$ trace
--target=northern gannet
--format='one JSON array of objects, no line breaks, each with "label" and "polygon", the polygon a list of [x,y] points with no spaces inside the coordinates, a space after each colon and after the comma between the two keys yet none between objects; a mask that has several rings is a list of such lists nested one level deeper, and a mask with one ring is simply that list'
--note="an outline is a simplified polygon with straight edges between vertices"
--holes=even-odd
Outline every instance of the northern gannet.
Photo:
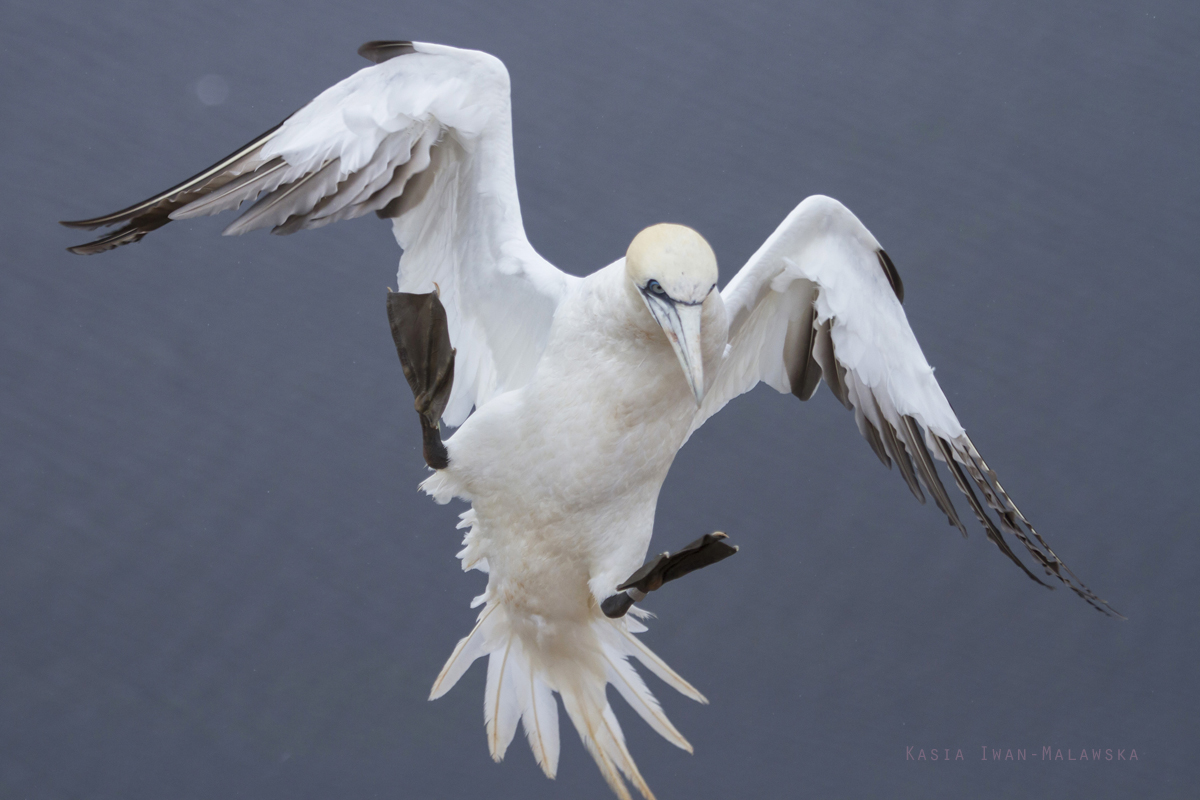
[{"label": "northern gannet", "polygon": [[[431,476],[420,486],[438,502],[467,499],[462,566],[489,574],[476,626],[457,646],[433,684],[431,700],[449,691],[475,659],[488,656],[485,717],[489,753],[499,762],[521,723],[539,766],[553,778],[559,755],[557,695],[615,794],[629,799],[626,780],[651,799],[605,695],[608,683],[664,738],[691,752],[629,661],[630,657],[689,698],[706,699],[639,641],[642,614],[634,605],[685,559],[702,555],[690,569],[733,551],[714,534],[639,570],[649,548],[658,493],[677,451],[697,428],[732,399],[762,382],[807,401],[823,380],[853,415],[860,432],[885,466],[894,463],[919,501],[927,490],[953,525],[966,532],[934,465],[941,460],[993,543],[1035,581],[1042,582],[1013,552],[1003,534],[1014,535],[1041,568],[1104,613],[1115,613],[1069,571],[1013,503],[967,436],[935,379],[902,310],[903,284],[890,258],[861,222],[837,200],[817,195],[802,201],[720,292],[716,256],[699,233],[680,225],[656,224],[636,235],[623,258],[582,279],[561,272],[534,252],[524,232],[515,183],[508,74],[501,61],[484,53],[413,42],[370,42],[359,51],[375,64],[334,85],[280,124],[210,168],[158,196],[108,216],[66,224],[76,227],[124,226],[72,252],[90,255],[132,242],[169,222],[253,204],[224,231],[232,235],[263,227],[285,234],[372,212],[390,220],[402,251],[398,291],[387,300],[397,345],[420,410]],[[438,419],[458,430],[442,443]]]}]

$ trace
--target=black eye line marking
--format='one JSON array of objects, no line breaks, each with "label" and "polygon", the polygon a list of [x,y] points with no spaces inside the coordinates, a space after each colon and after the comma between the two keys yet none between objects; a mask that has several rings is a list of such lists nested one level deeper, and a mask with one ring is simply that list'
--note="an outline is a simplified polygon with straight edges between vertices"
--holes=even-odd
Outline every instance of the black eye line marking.
[{"label": "black eye line marking", "polygon": [[[704,300],[696,301],[683,301],[675,299],[666,293],[657,280],[651,278],[644,287],[639,287],[640,291],[647,296],[653,296],[672,305],[693,306],[703,305]],[[715,282],[710,288],[709,293],[716,289],[717,284]]]}]

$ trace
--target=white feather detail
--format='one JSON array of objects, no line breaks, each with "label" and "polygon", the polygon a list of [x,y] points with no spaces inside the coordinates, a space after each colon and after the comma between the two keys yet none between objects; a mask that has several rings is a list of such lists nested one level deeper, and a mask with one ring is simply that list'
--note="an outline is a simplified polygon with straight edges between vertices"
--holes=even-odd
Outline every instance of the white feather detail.
[{"label": "white feather detail", "polygon": [[689,753],[693,753],[693,748],[687,740],[673,725],[662,710],[660,704],[634,669],[627,661],[624,654],[613,652],[611,648],[605,646],[604,653],[606,662],[608,682],[614,685],[625,700],[655,731],[673,744]]},{"label": "white feather detail", "polygon": [[531,749],[537,762],[547,776],[553,779],[556,775],[559,753],[558,708],[550,687],[529,668],[527,684],[524,688],[522,723]]},{"label": "white feather detail", "polygon": [[645,782],[627,749],[621,729],[603,693],[603,685],[598,689],[593,685],[562,693],[564,706],[572,720],[586,748],[593,757],[610,787],[621,800],[632,800],[622,775],[635,785],[646,800],[654,800],[654,796]]},{"label": "white feather detail", "polygon": [[303,215],[311,211],[322,198],[333,192],[338,182],[339,163],[336,159],[327,162],[315,171],[292,183],[281,186],[262,197],[249,209],[223,231],[223,235],[238,235],[255,229],[282,225],[291,215]]},{"label": "white feather detail", "polygon": [[502,760],[515,733],[521,714],[521,705],[517,687],[523,683],[524,661],[520,643],[515,637],[510,637],[501,647],[491,653],[489,658],[485,699],[485,724],[491,757],[498,762]]},{"label": "white feather detail", "polygon": [[628,644],[626,652],[635,657],[654,674],[677,691],[694,700],[703,704],[708,704],[707,698],[679,675],[647,647],[628,631],[620,630],[622,636]]},{"label": "white feather detail", "polygon": [[472,631],[458,643],[436,679],[430,693],[429,700],[434,700],[442,696],[452,688],[475,660],[486,654],[489,628],[487,623],[497,606],[491,605],[484,609]]}]

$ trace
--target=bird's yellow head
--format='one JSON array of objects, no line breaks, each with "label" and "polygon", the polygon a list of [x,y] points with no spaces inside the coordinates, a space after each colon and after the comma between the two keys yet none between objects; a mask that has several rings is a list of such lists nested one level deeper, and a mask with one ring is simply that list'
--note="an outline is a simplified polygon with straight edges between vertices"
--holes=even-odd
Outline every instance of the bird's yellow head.
[{"label": "bird's yellow head", "polygon": [[627,252],[625,266],[627,276],[641,296],[651,314],[662,328],[673,348],[698,403],[703,399],[704,381],[701,342],[701,314],[703,301],[717,287],[718,269],[715,254],[702,236],[687,226],[663,223],[644,229],[633,240]]}]

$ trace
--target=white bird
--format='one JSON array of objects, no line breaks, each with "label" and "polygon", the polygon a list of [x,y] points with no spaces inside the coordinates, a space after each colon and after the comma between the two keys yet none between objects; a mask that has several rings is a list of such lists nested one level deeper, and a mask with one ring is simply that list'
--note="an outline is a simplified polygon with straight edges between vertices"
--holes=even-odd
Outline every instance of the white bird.
[{"label": "white bird", "polygon": [[[630,657],[689,698],[707,701],[636,638],[645,626],[624,611],[644,593],[618,591],[648,554],[658,494],[675,455],[693,431],[728,402],[761,382],[807,400],[822,379],[847,408],[881,462],[895,464],[920,501],[923,485],[954,526],[966,532],[936,471],[941,460],[994,543],[1035,580],[1004,540],[1003,532],[1016,536],[1039,565],[1101,611],[1116,613],[1074,577],[1018,510],[975,449],[940,388],[906,320],[900,276],[874,236],[838,201],[817,195],[801,202],[721,292],[714,254],[699,233],[679,225],[655,225],[637,235],[623,258],[582,279],[563,274],[534,251],[523,230],[514,172],[508,74],[501,61],[484,53],[422,43],[372,41],[359,52],[376,63],[328,89],[275,128],[193,178],[149,200],[109,216],[68,224],[88,228],[127,223],[116,232],[72,251],[87,255],[134,241],[169,221],[216,213],[258,200],[225,230],[226,235],[264,227],[285,234],[372,212],[391,220],[400,247],[399,292],[437,298],[392,322],[432,338],[448,332],[453,354],[430,341],[424,380],[405,364],[425,417],[427,461],[437,468],[421,487],[439,502],[467,499],[462,566],[489,574],[477,625],[456,647],[432,687],[431,700],[448,692],[477,657],[488,656],[485,717],[489,753],[500,761],[521,722],[537,763],[554,777],[559,751],[557,695],[615,794],[629,799],[626,780],[651,799],[605,695],[609,682],[662,737],[691,752],[629,661]],[[437,433],[438,414],[455,432],[443,445]]]}]

